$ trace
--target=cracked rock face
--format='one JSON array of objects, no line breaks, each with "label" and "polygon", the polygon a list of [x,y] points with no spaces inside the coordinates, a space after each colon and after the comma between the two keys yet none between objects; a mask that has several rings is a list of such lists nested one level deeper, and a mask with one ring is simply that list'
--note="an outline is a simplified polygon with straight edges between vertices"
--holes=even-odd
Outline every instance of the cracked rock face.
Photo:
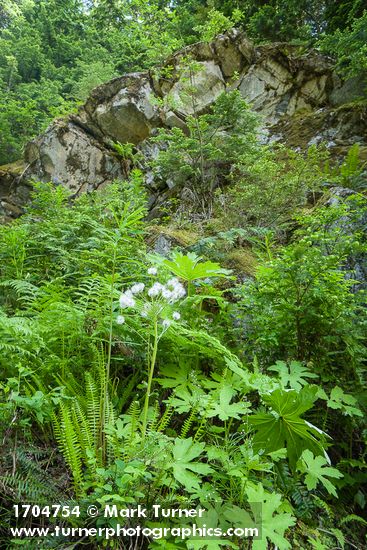
[{"label": "cracked rock face", "polygon": [[[32,180],[51,181],[65,186],[74,194],[99,188],[117,179],[126,178],[128,170],[126,164],[113,147],[114,143],[134,143],[144,153],[146,141],[156,127],[179,127],[186,130],[185,118],[189,115],[206,112],[225,89],[238,89],[245,100],[261,114],[268,141],[285,141],[289,146],[305,148],[311,144],[325,141],[337,152],[352,144],[356,135],[362,147],[367,146],[367,125],[365,112],[344,104],[356,98],[356,90],[362,94],[365,86],[358,82],[344,83],[333,73],[331,61],[312,50],[305,54],[296,46],[281,43],[256,47],[240,32],[234,29],[217,37],[210,43],[200,43],[189,46],[169,57],[162,66],[149,72],[124,75],[95,88],[77,114],[53,122],[46,132],[28,144],[25,152],[24,167],[20,173],[8,168],[0,167],[0,197],[10,210],[13,203],[17,213]],[[152,189],[152,208],[159,193],[163,199],[167,190]]]},{"label": "cracked rock face", "polygon": [[25,161],[31,168],[28,172],[41,180],[63,185],[69,189],[74,194],[99,188],[103,184],[124,176],[123,169],[117,155],[106,149],[103,145],[80,128],[71,122],[57,121],[42,136],[28,144],[25,154]]},{"label": "cracked rock face", "polygon": [[330,64],[323,58],[312,53],[305,58],[295,57],[295,53],[284,54],[281,48],[285,45],[280,45],[278,51],[274,50],[274,46],[259,48],[259,59],[245,72],[238,87],[242,95],[254,108],[265,116],[268,124],[274,124],[284,115],[291,116],[300,111],[311,111],[316,108],[327,104],[328,98],[328,92],[333,86],[333,77]]},{"label": "cracked rock face", "polygon": [[196,63],[195,69],[190,75],[190,71],[183,71],[178,81],[172,87],[165,98],[165,103],[167,108],[178,112],[181,117],[204,112],[221,94],[225,89],[225,82],[219,66],[213,61],[205,61]]},{"label": "cracked rock face", "polygon": [[97,136],[108,138],[113,141],[123,143],[128,142],[138,144],[148,137],[152,129],[162,124],[161,117],[158,107],[155,103],[154,94],[148,75],[144,73],[136,73],[115,79],[110,83],[105,84],[95,89],[79,114],[82,121],[93,130]]}]

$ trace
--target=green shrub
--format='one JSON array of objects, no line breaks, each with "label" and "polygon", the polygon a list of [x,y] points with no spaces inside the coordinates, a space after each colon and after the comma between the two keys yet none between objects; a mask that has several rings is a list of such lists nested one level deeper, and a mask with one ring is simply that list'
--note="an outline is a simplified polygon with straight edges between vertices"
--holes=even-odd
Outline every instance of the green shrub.
[{"label": "green shrub", "polygon": [[280,249],[274,258],[258,267],[256,278],[243,288],[239,306],[245,319],[247,347],[251,355],[256,355],[265,364],[280,358],[312,362],[316,370],[328,379],[333,376],[344,376],[346,382],[356,378],[356,370],[365,357],[365,349],[362,343],[362,336],[366,321],[365,310],[365,294],[363,290],[352,293],[351,288],[356,282],[348,262],[351,256],[361,254],[365,250],[358,227],[353,225],[362,215],[360,199],[356,196],[354,203],[351,199],[348,204],[323,208],[298,219],[301,226],[296,232],[292,243]]}]

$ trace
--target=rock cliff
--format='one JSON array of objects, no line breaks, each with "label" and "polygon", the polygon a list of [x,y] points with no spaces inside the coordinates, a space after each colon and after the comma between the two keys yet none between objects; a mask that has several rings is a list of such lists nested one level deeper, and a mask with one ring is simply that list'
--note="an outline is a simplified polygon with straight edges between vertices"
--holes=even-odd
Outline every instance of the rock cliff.
[{"label": "rock cliff", "polygon": [[[198,43],[174,54],[160,67],[149,72],[124,75],[97,87],[77,113],[63,119],[55,120],[45,132],[26,146],[23,161],[0,168],[0,214],[5,218],[17,216],[28,196],[32,180],[51,181],[65,186],[75,194],[98,188],[118,178],[126,178],[129,163],[114,148],[113,143],[133,143],[144,151],[145,141],[157,127],[185,127],[185,117],[194,111],[205,112],[225,89],[238,89],[242,95],[262,117],[264,129],[264,140],[281,141],[290,146],[304,148],[313,143],[326,142],[328,147],[338,156],[356,141],[361,144],[363,154],[367,155],[367,103],[355,101],[364,94],[365,84],[357,80],[342,82],[333,71],[332,61],[313,50],[305,52],[299,47],[281,43],[255,47],[241,32],[233,30],[208,43]],[[155,204],[153,191],[151,204]]]}]

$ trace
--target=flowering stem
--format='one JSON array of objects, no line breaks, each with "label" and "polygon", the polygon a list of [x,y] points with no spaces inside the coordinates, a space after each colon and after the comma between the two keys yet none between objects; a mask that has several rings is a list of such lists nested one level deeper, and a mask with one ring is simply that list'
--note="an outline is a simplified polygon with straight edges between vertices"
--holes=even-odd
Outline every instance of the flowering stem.
[{"label": "flowering stem", "polygon": [[147,421],[150,395],[155,365],[157,353],[158,345],[158,321],[155,317],[154,324],[154,336],[153,347],[151,356],[149,369],[147,389],[145,399],[143,413],[143,423],[142,434],[143,440],[145,439],[147,426]]}]

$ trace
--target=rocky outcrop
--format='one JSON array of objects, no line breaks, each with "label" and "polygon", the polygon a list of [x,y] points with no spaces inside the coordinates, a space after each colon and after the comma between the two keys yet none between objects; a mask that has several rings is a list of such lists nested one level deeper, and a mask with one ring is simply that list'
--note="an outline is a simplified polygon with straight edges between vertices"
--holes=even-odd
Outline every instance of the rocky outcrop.
[{"label": "rocky outcrop", "polygon": [[[74,194],[98,188],[118,178],[126,177],[128,167],[123,155],[117,153],[113,143],[132,143],[150,154],[154,154],[145,142],[156,127],[186,127],[185,118],[194,112],[205,113],[224,90],[237,88],[254,109],[262,115],[265,139],[282,141],[293,147],[305,148],[311,144],[324,141],[337,153],[356,141],[367,148],[367,134],[366,107],[347,104],[364,92],[365,87],[360,81],[342,82],[333,72],[332,61],[313,50],[306,53],[299,47],[286,44],[276,44],[254,47],[242,33],[232,30],[208,43],[200,43],[189,46],[173,55],[161,66],[149,72],[121,76],[96,88],[78,113],[54,122],[46,132],[27,145],[25,152],[25,162],[21,172],[12,175],[12,168],[0,169],[1,200],[9,209],[13,203],[16,211],[25,199],[28,184],[32,179],[52,182],[66,186]],[[162,191],[153,189],[150,204],[154,206],[154,194]]]},{"label": "rocky outcrop", "polygon": [[240,81],[239,86],[242,96],[252,104],[254,109],[261,112],[267,120],[267,124],[272,124],[284,115],[291,116],[300,111],[310,111],[327,103],[329,92],[333,87],[332,65],[328,60],[312,51],[305,55],[298,55],[298,48],[284,45],[259,47],[257,61],[252,65]]},{"label": "rocky outcrop", "polygon": [[25,152],[25,161],[29,167],[26,173],[31,174],[44,181],[50,181],[56,184],[61,184],[69,188],[74,194],[99,188],[102,185],[124,176],[123,166],[116,153],[104,146],[102,141],[96,139],[88,131],[71,121],[58,120],[39,138],[29,143]]},{"label": "rocky outcrop", "polygon": [[311,145],[325,143],[329,150],[338,158],[344,157],[350,147],[355,143],[360,144],[360,156],[362,160],[367,160],[367,104],[358,102],[335,107],[325,107],[309,112],[305,112],[295,116],[281,118],[269,128],[270,140],[275,141],[281,141],[290,147],[305,150]]},{"label": "rocky outcrop", "polygon": [[160,111],[154,100],[154,91],[151,84],[149,75],[145,73],[134,73],[113,80],[93,90],[85,105],[79,110],[79,115],[75,120],[80,122],[84,127],[89,129],[102,140],[107,138],[116,142],[138,144],[148,137],[153,128],[162,124]]}]

